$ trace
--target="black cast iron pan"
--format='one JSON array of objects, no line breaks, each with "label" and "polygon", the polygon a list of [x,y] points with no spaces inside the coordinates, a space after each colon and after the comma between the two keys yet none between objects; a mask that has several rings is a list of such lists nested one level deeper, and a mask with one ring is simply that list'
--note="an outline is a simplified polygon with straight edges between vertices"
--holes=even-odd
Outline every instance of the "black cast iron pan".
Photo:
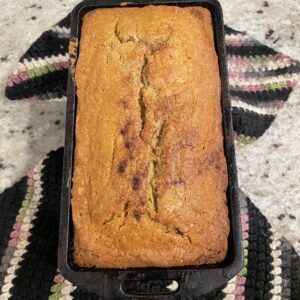
[{"label": "black cast iron pan", "polygon": [[211,12],[213,21],[215,44],[218,57],[221,82],[221,95],[223,119],[224,146],[227,163],[229,184],[227,192],[227,201],[229,209],[230,226],[229,247],[227,256],[223,262],[214,265],[204,266],[194,266],[167,268],[102,269],[94,269],[80,268],[73,263],[72,256],[73,228],[71,210],[71,194],[75,138],[74,134],[75,130],[76,106],[77,101],[76,88],[73,76],[78,52],[82,19],[85,13],[96,8],[110,8],[122,6],[125,4],[120,0],[87,0],[82,2],[73,9],[71,20],[71,48],[68,86],[64,164],[60,217],[60,230],[58,254],[58,263],[59,269],[64,276],[75,285],[80,287],[105,299],[113,300],[120,299],[134,299],[146,298],[167,300],[168,299],[193,299],[222,286],[240,271],[242,264],[243,253],[241,233],[240,212],[237,194],[237,176],[232,128],[231,106],[228,93],[228,81],[226,55],[225,50],[223,20],[221,6],[216,0],[144,0],[140,1],[134,0],[125,5],[129,6],[162,5],[185,6],[202,6],[208,8]]}]

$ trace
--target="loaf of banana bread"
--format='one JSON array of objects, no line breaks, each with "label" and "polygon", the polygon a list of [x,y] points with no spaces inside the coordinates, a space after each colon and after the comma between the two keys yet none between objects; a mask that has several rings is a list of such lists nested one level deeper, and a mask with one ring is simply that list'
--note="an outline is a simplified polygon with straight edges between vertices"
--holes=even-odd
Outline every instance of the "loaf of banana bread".
[{"label": "loaf of banana bread", "polygon": [[96,9],[84,15],[81,33],[79,55],[75,73],[75,79],[77,87],[76,139],[72,194],[72,210],[74,229],[74,260],[78,266],[105,268],[122,268],[155,266],[162,267],[210,264],[221,261],[226,257],[229,229],[228,209],[226,204],[227,174],[226,160],[224,155],[218,60],[214,46],[213,29],[210,11],[200,7],[147,6],[140,8],[127,7],[118,8]]}]

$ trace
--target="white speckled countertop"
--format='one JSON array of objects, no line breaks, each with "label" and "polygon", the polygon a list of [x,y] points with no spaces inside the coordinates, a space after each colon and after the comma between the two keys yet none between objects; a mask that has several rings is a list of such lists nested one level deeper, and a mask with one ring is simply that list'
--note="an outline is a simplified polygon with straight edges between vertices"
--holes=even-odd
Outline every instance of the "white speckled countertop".
[{"label": "white speckled countertop", "polygon": [[[19,58],[30,45],[40,34],[67,14],[79,0],[20,0],[16,2],[0,0],[1,11],[0,22],[1,27],[0,38],[1,42],[0,55],[0,192],[12,185],[50,151],[63,145],[64,135],[65,102],[15,102],[7,100],[4,95],[6,79],[15,66]],[[300,255],[300,129],[300,87],[291,96],[289,100],[265,135],[252,145],[237,148],[237,156],[240,186],[245,192],[267,217],[269,221],[285,235],[294,245]],[[296,59],[300,60],[300,2],[293,0],[253,0],[249,1],[239,0],[220,0],[224,10],[225,23],[233,28],[246,31],[261,42]],[[270,29],[274,31],[270,38],[266,39],[266,34]]]}]

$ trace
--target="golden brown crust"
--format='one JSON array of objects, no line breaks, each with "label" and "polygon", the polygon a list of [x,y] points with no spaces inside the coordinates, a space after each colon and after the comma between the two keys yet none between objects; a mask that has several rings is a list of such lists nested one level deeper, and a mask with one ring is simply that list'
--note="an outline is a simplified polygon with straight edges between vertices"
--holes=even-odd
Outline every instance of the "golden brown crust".
[{"label": "golden brown crust", "polygon": [[80,53],[75,76],[77,86],[78,102],[76,122],[76,142],[72,197],[72,208],[74,227],[74,258],[77,265],[91,267],[116,268],[158,266],[162,267],[207,264],[222,261],[226,254],[229,225],[226,202],[227,174],[223,145],[220,99],[220,82],[217,58],[214,47],[211,19],[209,11],[203,8],[183,8],[168,6],[147,6],[143,8],[121,8],[93,10],[84,16],[80,45]]}]

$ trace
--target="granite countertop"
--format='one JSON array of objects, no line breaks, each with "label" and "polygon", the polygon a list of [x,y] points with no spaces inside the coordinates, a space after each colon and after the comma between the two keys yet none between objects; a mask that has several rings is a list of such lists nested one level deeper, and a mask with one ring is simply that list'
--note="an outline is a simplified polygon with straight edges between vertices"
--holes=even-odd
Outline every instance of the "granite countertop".
[{"label": "granite countertop", "polygon": [[[19,58],[35,39],[42,33],[67,14],[79,0],[72,0],[67,1],[59,0],[26,0],[15,2],[0,0],[1,9],[0,24],[2,29],[0,33],[1,42],[0,55],[0,166],[0,192],[12,185],[50,151],[63,145],[64,137],[65,100],[49,102],[38,101],[34,102],[10,101],[5,98],[4,91],[7,77],[13,70]],[[240,186],[243,190],[267,217],[269,221],[293,243],[296,249],[300,255],[300,193],[300,130],[300,87],[291,96],[287,103],[264,136],[251,145],[237,148],[237,157]],[[233,28],[246,31],[261,42],[300,61],[300,3],[293,0],[271,0],[267,1],[257,0],[246,1],[240,0],[220,0],[224,10],[225,23]]]}]

